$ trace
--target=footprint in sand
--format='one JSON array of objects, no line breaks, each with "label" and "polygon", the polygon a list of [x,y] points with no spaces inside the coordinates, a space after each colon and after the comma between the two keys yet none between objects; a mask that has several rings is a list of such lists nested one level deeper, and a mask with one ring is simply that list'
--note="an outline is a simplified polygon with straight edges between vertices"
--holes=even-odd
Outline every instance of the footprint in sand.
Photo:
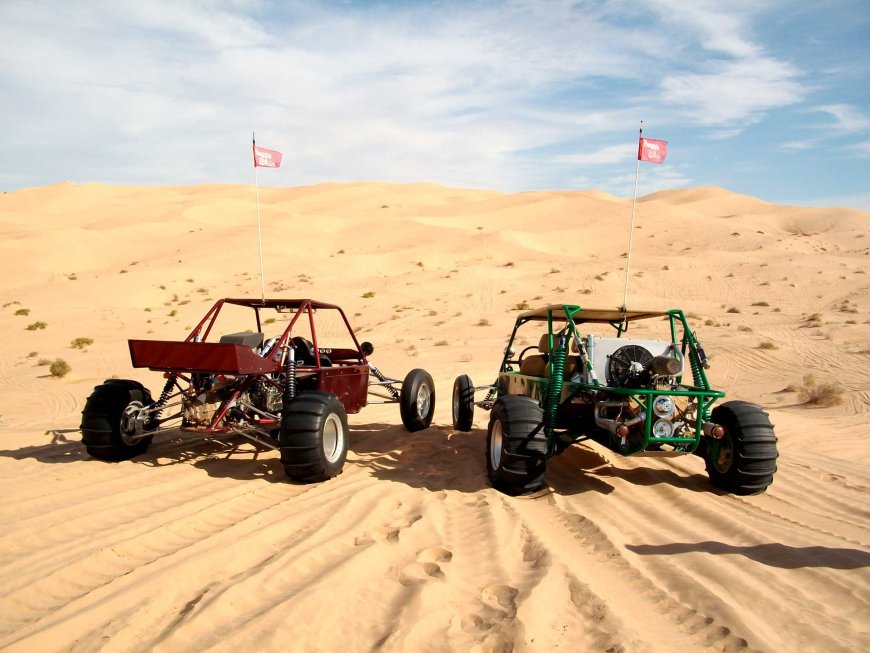
[{"label": "footprint in sand", "polygon": [[482,591],[481,598],[482,603],[490,608],[505,613],[508,617],[513,617],[516,612],[516,598],[519,593],[517,589],[507,585],[492,585],[487,587]]},{"label": "footprint in sand", "polygon": [[446,577],[439,564],[452,561],[452,552],[440,546],[435,546],[424,549],[418,553],[417,560],[403,568],[399,575],[399,581],[402,585],[407,586],[427,582],[433,579],[442,580]]}]

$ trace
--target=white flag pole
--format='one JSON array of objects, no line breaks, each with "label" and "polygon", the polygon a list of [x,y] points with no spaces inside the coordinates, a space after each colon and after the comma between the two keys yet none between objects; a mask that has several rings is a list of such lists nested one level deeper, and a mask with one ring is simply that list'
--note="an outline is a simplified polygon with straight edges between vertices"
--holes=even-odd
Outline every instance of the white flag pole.
[{"label": "white flag pole", "polygon": [[258,185],[258,175],[256,159],[255,133],[252,132],[255,178],[256,199],[259,254],[261,285],[261,297],[264,302],[265,300],[264,273],[263,262],[263,251],[261,229],[260,209]]},{"label": "white flag pole", "polygon": [[[626,268],[625,279],[623,303],[621,309],[623,312],[627,310],[627,294],[629,279],[633,236],[635,216],[640,160],[639,154],[636,169],[636,174],[632,207]],[[642,137],[642,126],[643,122],[641,120],[638,145],[640,146],[640,140]]]}]

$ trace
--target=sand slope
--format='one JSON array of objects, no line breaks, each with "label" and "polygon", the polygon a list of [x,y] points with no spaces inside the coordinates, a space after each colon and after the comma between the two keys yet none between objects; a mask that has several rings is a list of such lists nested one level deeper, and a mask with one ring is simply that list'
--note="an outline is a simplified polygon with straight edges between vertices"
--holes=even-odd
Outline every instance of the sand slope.
[{"label": "sand slope", "polygon": [[[0,648],[13,651],[278,651],[854,651],[870,649],[870,310],[870,215],[856,210],[782,207],[713,187],[661,192],[639,200],[628,306],[685,309],[712,359],[711,380],[731,397],[756,401],[768,409],[780,440],[779,472],[766,495],[735,498],[712,490],[699,457],[624,459],[595,445],[574,447],[547,466],[549,490],[530,498],[508,498],[489,488],[483,466],[487,414],[478,411],[471,434],[452,432],[449,401],[454,376],[467,372],[478,384],[492,381],[518,305],[573,301],[589,306],[617,307],[622,299],[630,203],[595,191],[506,194],[435,186],[366,184],[261,189],[267,295],[317,298],[342,304],[362,337],[375,343],[374,363],[395,377],[422,366],[435,377],[439,399],[434,426],[413,436],[403,431],[396,406],[371,406],[352,418],[351,450],[343,475],[327,483],[303,486],[285,481],[277,454],[241,440],[195,442],[172,432],[160,435],[145,455],[116,465],[90,459],[79,442],[79,413],[92,387],[111,375],[139,379],[159,392],[160,375],[129,368],[126,337],[180,338],[219,296],[260,296],[253,187],[216,185],[164,188],[61,184],[0,195]],[[811,409],[783,389],[809,374],[845,389],[842,405]],[[63,379],[51,378],[41,360],[66,359],[73,371]],[[76,336],[95,340],[83,351],[69,347]]]}]

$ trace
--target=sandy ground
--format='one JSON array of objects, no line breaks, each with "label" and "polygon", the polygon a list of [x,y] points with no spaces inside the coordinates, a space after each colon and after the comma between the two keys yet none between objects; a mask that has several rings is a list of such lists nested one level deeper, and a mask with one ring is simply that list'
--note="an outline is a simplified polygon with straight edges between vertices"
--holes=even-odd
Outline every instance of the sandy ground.
[{"label": "sandy ground", "polygon": [[[779,470],[767,494],[740,498],[712,490],[700,458],[622,458],[595,445],[575,446],[547,466],[548,489],[531,498],[509,498],[489,488],[484,469],[485,413],[479,409],[469,435],[452,431],[449,398],[454,376],[467,372],[478,384],[493,381],[518,305],[566,301],[605,308],[621,305],[630,203],[599,192],[501,193],[434,186],[366,184],[261,189],[267,296],[315,297],[343,305],[361,337],[375,343],[374,363],[395,377],[422,366],[436,378],[438,403],[433,427],[413,435],[404,432],[396,406],[371,406],[351,418],[351,451],[341,477],[308,486],[286,481],[277,454],[240,439],[205,442],[166,432],[138,459],[115,464],[90,459],[80,443],[79,414],[92,387],[113,375],[141,380],[159,393],[160,374],[130,368],[126,338],[182,338],[218,297],[260,295],[254,188],[241,186],[149,188],[62,184],[0,195],[0,647],[13,651],[712,651],[870,651],[870,292],[870,215],[856,210],[781,207],[712,187],[659,193],[639,200],[628,306],[687,310],[712,360],[711,381],[734,397],[758,402],[769,412],[779,438]],[[787,388],[809,374],[845,389],[843,404],[823,409],[804,405]],[[63,379],[52,378],[45,363],[61,357],[73,368]],[[71,348],[73,338],[92,338],[84,350]]]}]

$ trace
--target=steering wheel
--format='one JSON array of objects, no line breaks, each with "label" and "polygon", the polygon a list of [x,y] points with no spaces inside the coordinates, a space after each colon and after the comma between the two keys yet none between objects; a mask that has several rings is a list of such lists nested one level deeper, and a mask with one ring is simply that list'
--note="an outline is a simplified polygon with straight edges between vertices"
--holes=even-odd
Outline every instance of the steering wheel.
[{"label": "steering wheel", "polygon": [[308,340],[300,336],[292,338],[291,342],[296,352],[298,362],[304,365],[317,365],[317,358],[313,344]]},{"label": "steering wheel", "polygon": [[536,350],[538,349],[537,345],[530,345],[525,348],[521,351],[517,360],[517,364],[521,365],[524,357],[529,350]]}]

